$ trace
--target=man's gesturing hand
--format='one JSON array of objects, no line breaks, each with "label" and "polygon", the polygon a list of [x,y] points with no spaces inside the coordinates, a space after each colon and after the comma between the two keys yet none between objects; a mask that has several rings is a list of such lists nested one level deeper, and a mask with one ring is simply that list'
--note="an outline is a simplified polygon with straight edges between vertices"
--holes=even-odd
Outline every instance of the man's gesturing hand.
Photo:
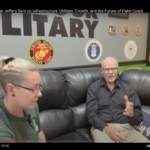
[{"label": "man's gesturing hand", "polygon": [[134,115],[133,103],[131,102],[129,102],[128,98],[125,94],[124,98],[126,103],[126,107],[123,113],[125,115],[129,117],[133,117]]},{"label": "man's gesturing hand", "polygon": [[127,139],[122,136],[121,136],[120,132],[124,132],[126,130],[124,129],[120,129],[107,127],[106,130],[107,135],[114,141],[117,142],[127,141]]}]

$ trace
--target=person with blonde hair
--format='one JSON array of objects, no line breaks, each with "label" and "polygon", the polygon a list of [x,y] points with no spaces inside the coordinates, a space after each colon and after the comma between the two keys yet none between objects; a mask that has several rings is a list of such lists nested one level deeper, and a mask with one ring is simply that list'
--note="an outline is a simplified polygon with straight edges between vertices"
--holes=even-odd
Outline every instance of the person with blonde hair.
[{"label": "person with blonde hair", "polygon": [[42,96],[41,90],[42,90],[40,83],[40,75],[37,68],[28,61],[21,58],[5,57],[1,57],[0,60],[0,141],[8,141],[6,142],[12,141],[16,142],[17,141],[21,141],[36,142],[41,141],[46,142],[46,139],[43,131],[42,131],[40,123],[38,105],[37,106],[38,97]]}]

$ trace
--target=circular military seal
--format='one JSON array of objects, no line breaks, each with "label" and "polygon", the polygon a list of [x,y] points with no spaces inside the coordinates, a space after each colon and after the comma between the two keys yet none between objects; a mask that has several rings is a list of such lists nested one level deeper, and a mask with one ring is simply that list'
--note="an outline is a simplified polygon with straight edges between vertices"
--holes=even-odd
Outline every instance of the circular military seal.
[{"label": "circular military seal", "polygon": [[142,30],[141,26],[139,25],[138,24],[135,28],[135,31],[136,35],[140,36],[139,35],[141,34]]},{"label": "circular military seal", "polygon": [[94,40],[91,40],[86,44],[85,49],[85,57],[86,57],[88,61],[93,62],[95,62],[99,60],[102,55],[103,49],[101,44],[98,40],[92,39]]},{"label": "circular military seal", "polygon": [[124,35],[127,35],[129,32],[129,26],[126,24],[124,24],[122,28],[122,31]]},{"label": "circular military seal", "polygon": [[137,46],[135,42],[131,40],[127,42],[124,48],[124,53],[127,59],[133,59],[135,56],[137,52]]},{"label": "circular military seal", "polygon": [[51,43],[48,41],[44,39],[38,39],[34,41],[33,41],[30,46],[29,49],[28,54],[29,52],[29,56],[32,62],[37,65],[42,66],[44,66],[50,63],[52,60],[54,56],[54,49]]}]

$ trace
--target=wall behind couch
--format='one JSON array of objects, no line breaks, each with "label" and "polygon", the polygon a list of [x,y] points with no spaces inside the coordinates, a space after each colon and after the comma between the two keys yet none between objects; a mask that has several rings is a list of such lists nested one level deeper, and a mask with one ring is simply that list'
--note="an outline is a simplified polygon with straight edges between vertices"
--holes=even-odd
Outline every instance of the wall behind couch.
[{"label": "wall behind couch", "polygon": [[[32,42],[38,39],[44,39],[50,42],[53,47],[54,52],[54,56],[50,63],[44,66],[35,65],[39,68],[53,68],[68,67],[92,65],[96,65],[101,63],[104,58],[108,56],[112,56],[116,58],[120,62],[124,62],[141,61],[146,60],[147,31],[148,29],[148,13],[129,13],[128,19],[111,17],[108,16],[108,13],[104,13],[88,14],[87,13],[81,14],[64,13],[60,14],[52,13],[33,13],[29,14],[17,13],[4,13],[0,15],[0,56],[6,55],[16,57],[21,57],[28,60],[33,63],[29,56],[29,48]],[[103,48],[103,52],[101,58],[96,62],[91,62],[86,59],[85,54],[85,47],[88,42],[93,39],[98,40],[101,44]],[[137,46],[137,53],[133,59],[127,59],[124,54],[124,50],[125,44],[130,40],[135,41]],[[115,24],[117,28],[117,33],[114,35],[110,35],[108,32],[108,25],[112,23]],[[122,26],[127,23],[129,27],[129,34],[125,36],[122,32]],[[135,35],[135,27],[139,24],[142,28],[142,32],[140,36]]]}]

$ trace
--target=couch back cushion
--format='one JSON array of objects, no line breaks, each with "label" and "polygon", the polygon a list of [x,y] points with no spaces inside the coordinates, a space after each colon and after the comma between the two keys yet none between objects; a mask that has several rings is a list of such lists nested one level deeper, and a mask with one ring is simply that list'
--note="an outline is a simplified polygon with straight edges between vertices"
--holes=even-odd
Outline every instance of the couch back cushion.
[{"label": "couch back cushion", "polygon": [[102,75],[100,69],[101,68],[96,67],[94,68],[80,68],[65,70],[61,71],[62,74],[65,79],[66,87],[68,94],[69,98],[69,102],[68,102],[71,107],[76,106],[78,105],[86,102],[87,91],[89,86],[94,82],[102,77]]},{"label": "couch back cushion", "polygon": [[88,121],[86,111],[86,103],[84,103],[79,105],[78,105],[74,107],[71,107],[71,109],[73,112],[74,121],[75,129],[82,128],[90,127],[91,126],[89,122]]},{"label": "couch back cushion", "polygon": [[124,82],[131,86],[136,92],[140,100],[142,105],[150,105],[150,70],[146,70],[135,68],[131,68],[133,69],[128,69],[123,71],[120,75],[119,78]]},{"label": "couch back cushion", "polygon": [[52,71],[39,71],[41,78],[42,91],[42,95],[37,102],[39,107],[39,111],[55,108],[57,109],[70,108],[68,107],[67,98],[67,92],[65,86],[65,81],[62,75],[58,71],[54,71],[50,70]]},{"label": "couch back cushion", "polygon": [[40,112],[39,116],[40,116],[41,127],[44,133],[45,133],[46,139],[47,141],[53,138],[60,136],[64,134],[66,134],[74,130],[75,126],[74,127],[73,114],[71,110],[72,109],[49,109],[51,110],[47,110]]}]

